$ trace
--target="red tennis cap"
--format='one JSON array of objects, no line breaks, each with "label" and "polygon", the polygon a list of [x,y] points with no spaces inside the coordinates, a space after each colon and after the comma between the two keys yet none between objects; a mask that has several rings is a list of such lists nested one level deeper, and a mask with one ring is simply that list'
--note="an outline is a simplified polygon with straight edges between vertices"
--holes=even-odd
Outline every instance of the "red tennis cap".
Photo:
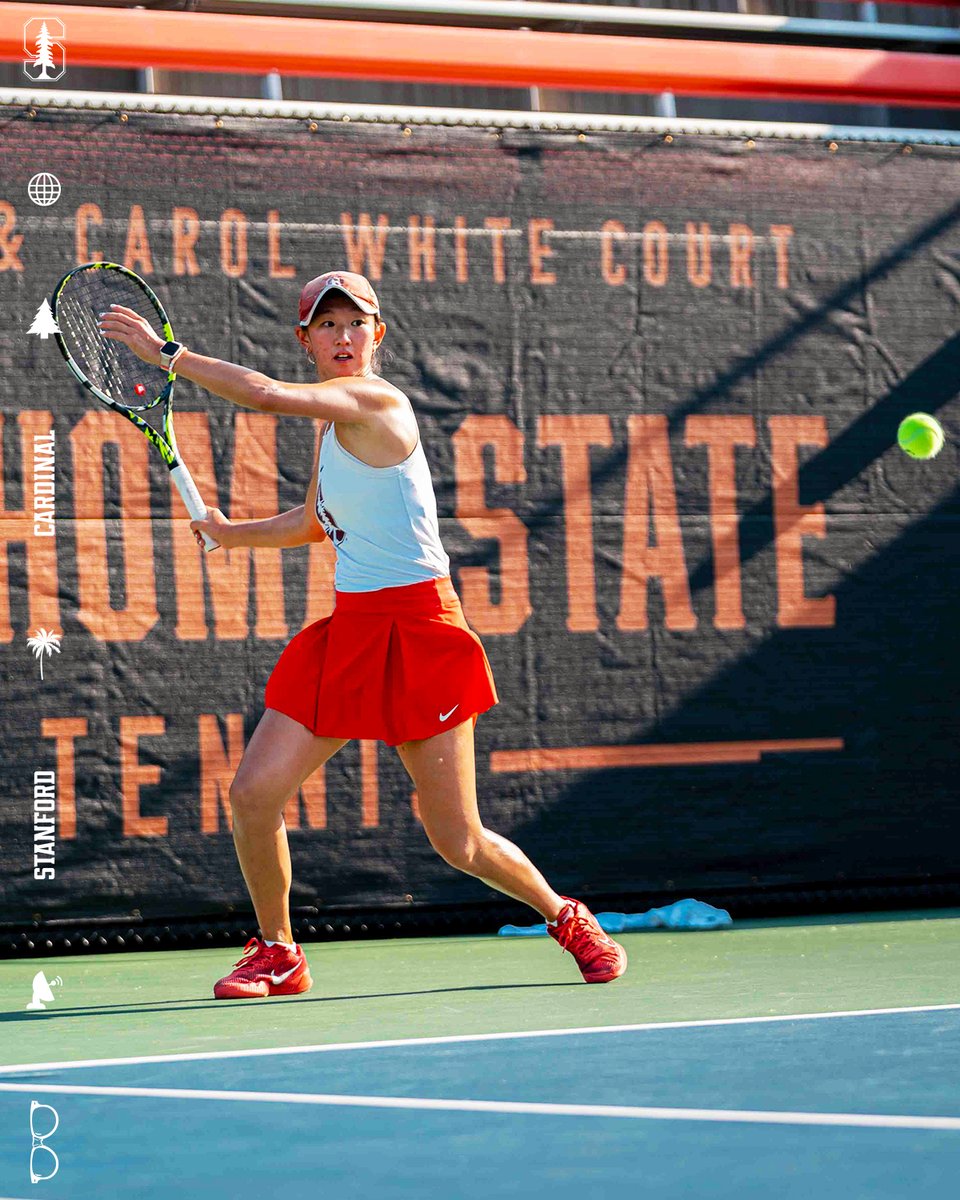
[{"label": "red tennis cap", "polygon": [[319,304],[326,294],[332,290],[339,290],[348,296],[364,312],[370,314],[378,314],[380,310],[379,300],[372,286],[364,276],[346,271],[332,271],[321,275],[308,282],[301,291],[299,303],[299,323],[301,327],[308,327]]}]

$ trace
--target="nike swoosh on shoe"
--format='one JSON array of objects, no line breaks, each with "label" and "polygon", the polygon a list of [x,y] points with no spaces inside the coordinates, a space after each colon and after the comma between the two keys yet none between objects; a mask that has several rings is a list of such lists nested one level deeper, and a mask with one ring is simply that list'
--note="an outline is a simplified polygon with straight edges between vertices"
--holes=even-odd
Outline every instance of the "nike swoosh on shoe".
[{"label": "nike swoosh on shoe", "polygon": [[295,966],[286,972],[280,975],[273,973],[270,974],[269,979],[274,986],[277,986],[281,984],[285,981],[299,968],[300,964],[298,962]]}]

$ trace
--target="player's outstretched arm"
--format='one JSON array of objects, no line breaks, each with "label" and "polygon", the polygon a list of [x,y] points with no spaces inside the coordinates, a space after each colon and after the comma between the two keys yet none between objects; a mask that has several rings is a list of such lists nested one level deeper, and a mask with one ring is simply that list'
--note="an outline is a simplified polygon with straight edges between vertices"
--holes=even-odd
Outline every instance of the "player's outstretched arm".
[{"label": "player's outstretched arm", "polygon": [[267,413],[349,423],[359,423],[397,403],[397,392],[378,377],[351,377],[312,383],[288,383],[232,363],[198,354],[187,349],[176,359],[176,374],[240,406]]},{"label": "player's outstretched arm", "polygon": [[[268,413],[350,423],[361,422],[398,403],[395,390],[377,377],[352,377],[305,384],[284,382],[236,364],[202,355],[185,348],[176,355],[175,370],[178,377],[187,379],[221,397],[241,406]],[[104,336],[122,342],[145,361],[159,365],[162,341],[143,318],[130,309],[114,304],[100,316],[100,326]]]},{"label": "player's outstretched arm", "polygon": [[303,505],[270,518],[232,523],[219,509],[209,509],[206,519],[190,521],[190,527],[195,533],[206,532],[227,549],[238,547],[262,547],[285,548],[300,546],[319,539],[316,532],[319,527],[317,522],[309,520]]}]

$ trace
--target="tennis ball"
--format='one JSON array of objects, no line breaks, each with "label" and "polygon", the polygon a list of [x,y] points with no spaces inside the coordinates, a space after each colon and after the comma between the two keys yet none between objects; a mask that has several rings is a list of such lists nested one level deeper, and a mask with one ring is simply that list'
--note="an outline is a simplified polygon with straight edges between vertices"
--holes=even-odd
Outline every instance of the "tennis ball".
[{"label": "tennis ball", "polygon": [[911,457],[918,459],[931,459],[939,453],[944,444],[944,432],[940,424],[933,416],[923,413],[914,413],[904,418],[898,428],[897,438],[900,448]]}]

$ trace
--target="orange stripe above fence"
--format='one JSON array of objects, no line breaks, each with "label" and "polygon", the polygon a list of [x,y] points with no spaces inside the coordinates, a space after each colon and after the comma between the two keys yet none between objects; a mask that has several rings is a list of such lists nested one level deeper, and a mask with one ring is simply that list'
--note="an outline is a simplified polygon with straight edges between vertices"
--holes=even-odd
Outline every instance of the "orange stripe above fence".
[{"label": "orange stripe above fence", "polygon": [[845,742],[839,738],[816,738],[745,741],[550,748],[504,751],[494,751],[491,755],[491,770],[495,772],[516,772],[566,770],[594,770],[612,768],[677,766],[759,762],[763,754],[804,752],[843,751]]},{"label": "orange stripe above fence", "polygon": [[151,67],[203,71],[264,73],[493,86],[536,86],[577,90],[653,93],[666,90],[685,95],[776,98],[960,107],[960,58],[955,56],[856,49],[763,45],[708,41],[431,26],[260,16],[96,8],[6,3],[0,37],[0,61],[23,60],[22,27],[29,17],[59,18],[66,25],[68,66]]}]

